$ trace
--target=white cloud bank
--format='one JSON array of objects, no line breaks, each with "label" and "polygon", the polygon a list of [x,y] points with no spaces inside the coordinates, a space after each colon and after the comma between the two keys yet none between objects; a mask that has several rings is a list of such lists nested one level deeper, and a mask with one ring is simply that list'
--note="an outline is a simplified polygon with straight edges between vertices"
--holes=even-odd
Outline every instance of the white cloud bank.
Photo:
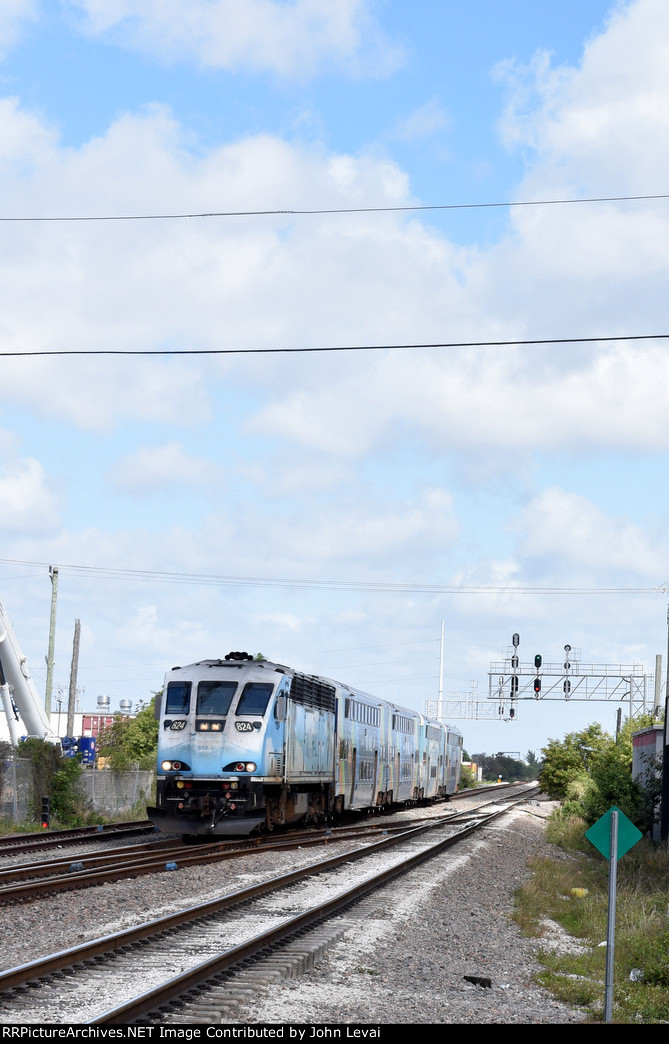
[{"label": "white cloud bank", "polygon": [[215,487],[220,485],[223,474],[222,469],[210,461],[204,460],[188,453],[180,444],[173,442],[165,445],[152,447],[141,447],[118,462],[111,472],[111,481],[118,490],[132,495],[152,493],[161,489],[189,488],[210,486]]},{"label": "white cloud bank", "polygon": [[[396,214],[297,218],[207,219],[193,221],[6,225],[0,252],[0,274],[7,304],[0,318],[0,344],[4,349],[97,348],[134,349],[400,343],[664,332],[669,261],[669,206],[656,203],[516,209],[511,214],[508,233],[491,249],[463,250],[418,219]],[[643,451],[669,448],[669,366],[664,346],[622,342],[614,347],[437,351],[320,357],[233,359],[210,365],[199,360],[47,362],[4,361],[5,394],[83,427],[102,429],[126,419],[171,417],[176,424],[207,419],[217,389],[252,385],[257,404],[246,430],[340,457],[355,457],[407,430],[438,450],[626,448]],[[262,134],[195,154],[187,132],[160,106],[121,116],[104,135],[77,149],[63,149],[53,129],[9,98],[0,102],[0,163],[6,212],[17,214],[141,213],[395,205],[413,201],[407,174],[381,154],[339,155]],[[623,190],[647,191],[666,163],[666,114],[657,100],[669,94],[669,7],[652,0],[639,0],[616,13],[607,32],[588,44],[580,68],[535,71],[541,103],[522,119],[517,101],[510,117],[516,139],[535,151],[521,195],[546,196],[575,185],[598,194],[618,170]],[[140,16],[140,4],[87,5],[97,31]],[[612,70],[625,38],[625,106]],[[307,12],[308,5],[283,5],[284,13]],[[147,4],[147,17],[159,18],[159,5]],[[201,14],[219,5],[193,5]],[[164,3],[165,19],[177,8]]]},{"label": "white cloud bank", "polygon": [[51,488],[51,484],[40,462],[32,458],[28,458],[21,460],[15,460],[0,469],[0,533],[7,535],[17,533],[30,535],[39,534],[52,534],[58,525],[59,517],[57,497]]},{"label": "white cloud bank", "polygon": [[25,24],[34,21],[38,15],[38,0],[3,0],[0,4],[0,58],[4,57],[11,48],[17,41]]},{"label": "white cloud bank", "polygon": [[84,28],[90,34],[104,36],[167,61],[194,61],[203,66],[234,70],[269,71],[287,77],[313,75],[320,70],[334,65],[359,75],[382,75],[394,69],[402,60],[401,48],[389,42],[373,18],[368,0],[242,0],[147,0],[70,0],[85,15]]},{"label": "white cloud bank", "polygon": [[550,556],[556,561],[587,569],[593,575],[603,570],[622,577],[632,574],[645,575],[659,583],[666,572],[669,548],[663,534],[650,532],[622,517],[609,516],[586,498],[556,487],[546,489],[531,502],[523,512],[518,523],[524,554],[528,556]]}]

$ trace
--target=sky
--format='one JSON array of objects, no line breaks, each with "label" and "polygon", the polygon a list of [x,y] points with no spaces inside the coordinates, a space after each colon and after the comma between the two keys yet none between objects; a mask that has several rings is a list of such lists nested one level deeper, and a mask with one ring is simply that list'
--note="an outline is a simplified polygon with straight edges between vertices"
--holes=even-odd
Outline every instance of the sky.
[{"label": "sky", "polygon": [[565,643],[587,664],[666,666],[669,563],[669,348],[666,309],[669,260],[669,95],[669,6],[662,0],[448,0],[11,0],[0,3],[0,595],[41,694],[44,690],[51,592],[48,565],[59,566],[55,696],[67,694],[75,619],[80,619],[79,705],[94,711],[98,696],[147,702],[170,667],[243,649],[419,710],[440,691],[440,627],[444,623],[443,695],[477,693],[486,717],[458,722],[468,753],[528,752],[596,720],[613,732],[619,703],[522,701],[513,722],[490,716],[489,673],[520,633],[520,661],[562,662]]}]

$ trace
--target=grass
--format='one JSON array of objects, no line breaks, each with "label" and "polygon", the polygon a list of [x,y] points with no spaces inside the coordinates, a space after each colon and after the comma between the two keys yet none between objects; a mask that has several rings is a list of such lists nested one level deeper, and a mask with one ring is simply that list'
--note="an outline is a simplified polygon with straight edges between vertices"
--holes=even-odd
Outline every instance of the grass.
[{"label": "grass", "polygon": [[[556,997],[572,1006],[583,1008],[592,1022],[601,1022],[603,1015],[606,945],[608,901],[608,862],[584,839],[584,821],[558,815],[550,823],[546,838],[560,847],[554,858],[545,858],[532,863],[533,877],[516,892],[515,918],[525,933],[540,939],[546,930],[546,920],[554,921],[585,947],[582,953],[557,954],[548,946],[538,954],[543,968],[538,980]],[[615,1023],[657,1023],[669,1021],[669,855],[666,848],[643,840],[618,862],[613,1019]],[[642,982],[631,981],[630,974],[642,974]],[[586,895],[572,893],[572,889],[587,889]]]},{"label": "grass", "polygon": [[39,823],[30,821],[18,822],[8,818],[6,819],[0,818],[0,835],[7,835],[29,833],[42,833],[43,829]]}]

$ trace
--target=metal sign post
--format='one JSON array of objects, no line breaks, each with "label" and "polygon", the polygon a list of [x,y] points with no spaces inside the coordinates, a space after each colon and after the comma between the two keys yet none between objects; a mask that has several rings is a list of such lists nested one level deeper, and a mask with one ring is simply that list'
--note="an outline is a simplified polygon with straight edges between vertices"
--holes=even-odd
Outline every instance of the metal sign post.
[{"label": "metal sign post", "polygon": [[605,1023],[612,1022],[614,971],[615,935],[615,921],[617,886],[617,861],[642,838],[642,834],[630,820],[615,805],[584,834],[588,839],[609,862],[607,936],[604,1018]]},{"label": "metal sign post", "polygon": [[612,1020],[613,1000],[614,963],[615,939],[615,920],[617,885],[617,863],[618,811],[613,809],[610,821],[609,876],[608,891],[607,941],[606,960],[605,995],[604,1021],[609,1024]]}]

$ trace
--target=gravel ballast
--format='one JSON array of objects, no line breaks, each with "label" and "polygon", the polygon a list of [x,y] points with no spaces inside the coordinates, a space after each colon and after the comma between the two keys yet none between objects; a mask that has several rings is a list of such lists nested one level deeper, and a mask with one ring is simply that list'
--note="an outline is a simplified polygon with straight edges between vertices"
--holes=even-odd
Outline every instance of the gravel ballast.
[{"label": "gravel ballast", "polygon": [[[434,859],[402,881],[387,887],[375,915],[366,914],[308,975],[274,986],[237,1010],[235,1021],[254,1023],[414,1024],[465,1023],[572,1023],[584,1021],[585,1016],[556,1001],[533,981],[539,969],[536,957],[537,942],[523,937],[512,919],[514,890],[531,875],[526,865],[530,859],[559,852],[544,841],[545,821],[553,806],[535,802],[507,815],[486,829],[484,838],[475,835],[456,849]],[[489,980],[490,986],[474,985],[465,976]]]},{"label": "gravel ballast", "polygon": [[[295,979],[281,979],[246,996],[219,1021],[231,1024],[296,1023],[388,1025],[422,1023],[566,1023],[583,1021],[584,1016],[555,1001],[532,981],[538,970],[535,941],[524,938],[511,919],[514,889],[529,876],[528,859],[558,851],[544,841],[544,825],[552,806],[534,801],[503,817],[454,849],[449,850],[349,910],[332,936],[335,941],[315,966]],[[3,969],[234,890],[259,879],[269,878],[319,858],[314,850],[292,852],[256,853],[228,862],[151,875],[60,895],[4,910],[0,930],[0,959]],[[489,986],[471,983],[465,977],[491,982]]]}]

